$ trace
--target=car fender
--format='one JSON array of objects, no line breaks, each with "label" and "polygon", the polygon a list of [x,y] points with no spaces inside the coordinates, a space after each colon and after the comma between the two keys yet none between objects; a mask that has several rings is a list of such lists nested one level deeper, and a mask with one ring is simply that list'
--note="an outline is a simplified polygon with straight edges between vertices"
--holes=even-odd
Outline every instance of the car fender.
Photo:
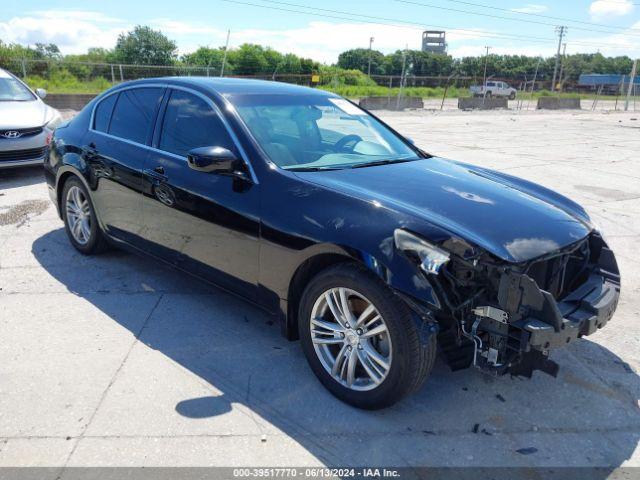
[{"label": "car fender", "polygon": [[[332,264],[352,261],[366,268],[390,288],[393,293],[397,295],[417,314],[416,318],[432,318],[432,312],[441,308],[441,303],[436,290],[416,264],[403,254],[394,255],[394,259],[390,265],[385,255],[375,255],[364,250],[331,243],[318,243],[300,251],[294,268],[281,278],[280,290],[285,292],[280,295],[279,306],[283,334],[290,339],[297,339],[297,306],[303,287],[297,284],[296,277],[301,274],[307,282],[320,271]],[[311,275],[300,272],[316,260],[320,261]],[[293,294],[293,289],[296,285],[299,289],[299,295]]]}]

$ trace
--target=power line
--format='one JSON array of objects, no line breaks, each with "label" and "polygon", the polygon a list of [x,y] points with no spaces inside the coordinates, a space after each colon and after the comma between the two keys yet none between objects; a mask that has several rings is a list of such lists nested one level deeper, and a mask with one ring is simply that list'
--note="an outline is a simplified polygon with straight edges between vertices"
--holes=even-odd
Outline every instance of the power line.
[{"label": "power line", "polygon": [[[355,21],[362,23],[405,28],[422,31],[429,25],[429,27],[442,29],[455,30],[459,32],[464,32],[477,37],[513,40],[526,40],[529,42],[550,45],[555,43],[555,39],[528,35],[506,34],[499,34],[480,32],[476,30],[460,28],[442,25],[426,24],[413,21],[368,15],[358,13],[315,7],[310,7],[303,5],[292,3],[273,0],[258,0],[264,3],[282,5],[307,9],[316,11],[304,11],[276,6],[253,3],[248,1],[234,0],[221,0],[219,1],[240,5],[251,6],[271,10],[282,11],[304,15],[318,17]],[[602,47],[602,43],[571,41],[571,45]],[[609,46],[609,48],[618,49],[622,49],[626,47]]]},{"label": "power line", "polygon": [[[309,11],[302,11],[268,5],[258,4],[246,1],[234,0],[219,0],[224,2],[242,5],[253,6],[266,9],[289,12],[318,17],[322,17],[354,21],[358,21],[362,23],[390,26],[401,28],[408,28],[422,31],[426,28],[426,24],[410,21],[361,14],[336,10],[325,9],[316,7],[309,7],[302,5],[278,1],[260,0],[266,3],[291,6],[330,13],[320,13]],[[534,41],[547,44],[555,40],[547,38],[510,34],[494,34],[478,32],[477,30],[456,28],[449,26],[437,25],[429,24],[430,27],[437,28],[455,30],[468,33],[480,37],[525,40]],[[362,19],[374,19],[377,21],[367,20]],[[382,21],[393,22],[397,23],[386,23]],[[346,17],[342,15],[348,15],[351,17]]]},{"label": "power line", "polygon": [[[547,15],[540,13],[519,11],[480,3],[476,3],[462,0],[443,0],[448,2],[477,7],[497,10],[519,15],[529,16],[565,22],[581,24],[585,25],[596,26],[613,29],[630,30],[640,30],[632,27],[627,27],[611,25],[607,25],[593,22],[589,22],[566,18]],[[628,3],[624,1],[618,2],[614,2],[614,0],[609,0],[610,3]],[[640,5],[640,3],[634,3],[631,5]]]},{"label": "power line", "polygon": [[[453,12],[479,16],[509,21],[541,25],[550,26],[555,26],[555,24],[547,22],[533,20],[520,18],[512,18],[494,14],[477,12],[461,9],[445,7],[422,2],[420,2],[409,0],[395,0],[396,2],[406,4],[442,10]],[[596,32],[609,34],[624,35],[640,38],[640,35],[618,32],[613,32],[605,30],[600,30],[592,28],[580,27],[572,27],[573,29],[590,32]]]}]

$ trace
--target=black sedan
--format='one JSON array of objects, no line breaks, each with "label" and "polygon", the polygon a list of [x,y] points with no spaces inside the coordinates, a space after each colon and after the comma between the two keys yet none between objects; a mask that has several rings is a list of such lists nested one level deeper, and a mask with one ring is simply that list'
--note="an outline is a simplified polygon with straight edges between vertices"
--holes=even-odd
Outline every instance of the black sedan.
[{"label": "black sedan", "polygon": [[535,369],[555,375],[559,367],[548,358],[549,351],[600,329],[612,316],[619,298],[620,278],[614,255],[583,209],[569,199],[535,184],[497,172],[431,156],[366,111],[340,97],[324,91],[271,82],[190,77],[150,79],[121,84],[98,96],[71,121],[56,130],[45,165],[47,182],[73,247],[89,255],[114,245],[147,254],[237,294],[278,316],[284,336],[300,341],[313,372],[339,398],[361,408],[387,407],[421,386],[433,366],[437,347],[453,370],[473,366],[493,372],[530,376]]}]

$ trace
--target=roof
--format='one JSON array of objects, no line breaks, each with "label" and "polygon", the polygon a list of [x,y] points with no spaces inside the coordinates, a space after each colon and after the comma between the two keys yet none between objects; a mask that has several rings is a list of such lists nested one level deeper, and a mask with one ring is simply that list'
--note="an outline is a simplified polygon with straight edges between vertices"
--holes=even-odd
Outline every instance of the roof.
[{"label": "roof", "polygon": [[[577,84],[586,86],[589,85],[619,85],[620,83],[629,84],[630,80],[629,75],[617,74],[581,74]],[[634,80],[634,84],[640,84],[640,76],[637,76]]]},{"label": "roof", "polygon": [[170,85],[185,86],[195,88],[199,90],[206,90],[212,93],[220,95],[234,95],[241,94],[245,95],[262,94],[312,95],[331,96],[335,95],[327,91],[280,82],[240,78],[201,77],[199,76],[184,76],[180,77],[170,77],[150,78],[133,81],[118,85],[118,87],[138,83],[158,82],[159,81]]}]

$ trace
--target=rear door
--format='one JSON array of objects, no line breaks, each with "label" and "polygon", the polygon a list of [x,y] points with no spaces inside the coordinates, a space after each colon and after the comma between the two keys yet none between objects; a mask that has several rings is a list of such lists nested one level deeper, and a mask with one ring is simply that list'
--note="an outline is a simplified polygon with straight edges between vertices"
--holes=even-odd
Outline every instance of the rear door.
[{"label": "rear door", "polygon": [[154,149],[147,158],[144,170],[144,195],[143,199],[144,237],[149,241],[148,250],[177,266],[251,299],[256,299],[258,272],[259,238],[259,186],[256,182],[244,180],[232,176],[196,171],[187,166],[187,153],[194,148],[206,146],[218,146],[230,149],[240,158],[241,154],[219,112],[210,100],[195,92],[179,89],[170,89],[163,111],[157,122]]},{"label": "rear door", "polygon": [[154,124],[165,89],[157,86],[129,88],[105,97],[95,108],[91,128],[86,136],[83,155],[94,180],[95,188],[92,197],[102,224],[109,235],[128,242],[136,246],[141,246],[142,169],[148,154]]}]

